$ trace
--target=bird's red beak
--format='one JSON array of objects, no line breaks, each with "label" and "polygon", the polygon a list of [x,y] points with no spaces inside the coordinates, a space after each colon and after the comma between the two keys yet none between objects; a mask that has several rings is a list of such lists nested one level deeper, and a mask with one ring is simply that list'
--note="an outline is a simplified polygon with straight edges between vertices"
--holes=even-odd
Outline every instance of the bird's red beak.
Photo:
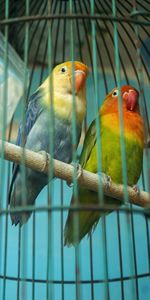
[{"label": "bird's red beak", "polygon": [[138,102],[139,93],[135,90],[131,89],[127,92],[124,92],[123,95],[123,99],[126,100],[126,105],[128,110],[133,111],[135,109],[136,105]]}]

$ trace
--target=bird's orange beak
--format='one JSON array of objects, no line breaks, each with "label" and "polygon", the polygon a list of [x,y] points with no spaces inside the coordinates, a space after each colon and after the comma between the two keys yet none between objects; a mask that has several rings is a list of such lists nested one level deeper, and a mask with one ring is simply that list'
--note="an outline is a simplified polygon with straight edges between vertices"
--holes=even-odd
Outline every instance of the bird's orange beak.
[{"label": "bird's orange beak", "polygon": [[135,107],[138,102],[139,93],[135,90],[134,89],[130,89],[128,92],[124,92],[123,95],[123,99],[126,100],[126,105],[128,110],[133,111]]},{"label": "bird's orange beak", "polygon": [[84,64],[80,62],[75,62],[75,71],[74,75],[75,81],[75,88],[76,92],[79,92],[84,85],[87,77],[88,75],[89,70],[87,66]]},{"label": "bird's orange beak", "polygon": [[77,92],[82,88],[85,83],[86,79],[86,77],[87,77],[85,72],[83,71],[78,70],[76,71],[75,72],[75,88]]}]

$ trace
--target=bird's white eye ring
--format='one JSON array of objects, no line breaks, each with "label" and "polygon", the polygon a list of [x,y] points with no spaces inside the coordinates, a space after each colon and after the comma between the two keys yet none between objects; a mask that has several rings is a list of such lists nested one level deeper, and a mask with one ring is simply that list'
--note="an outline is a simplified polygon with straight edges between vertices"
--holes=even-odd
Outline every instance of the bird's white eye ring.
[{"label": "bird's white eye ring", "polygon": [[61,69],[61,73],[65,73],[67,71],[67,67],[65,66],[64,65]]},{"label": "bird's white eye ring", "polygon": [[112,97],[117,97],[118,95],[118,89],[117,89],[115,90],[114,90],[113,94],[112,92]]}]

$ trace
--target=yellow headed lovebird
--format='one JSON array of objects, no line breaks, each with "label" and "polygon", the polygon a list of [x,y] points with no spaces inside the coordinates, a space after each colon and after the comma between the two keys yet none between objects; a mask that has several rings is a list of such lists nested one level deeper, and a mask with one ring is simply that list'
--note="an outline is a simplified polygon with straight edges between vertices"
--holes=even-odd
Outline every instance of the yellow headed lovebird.
[{"label": "yellow headed lovebird", "polygon": [[[73,84],[75,89],[74,93],[76,120],[77,143],[78,143],[81,135],[82,122],[85,116],[86,110],[86,80],[88,73],[88,67],[82,63],[77,61],[73,62],[69,61],[58,65],[54,68],[51,74],[29,99],[29,101],[26,113],[25,128],[21,123],[19,130],[16,144],[37,152],[50,152],[50,144],[53,143],[53,158],[68,163],[70,163],[72,159],[72,126],[73,104]],[[26,170],[26,198],[23,202],[22,187],[23,189],[20,166],[14,163],[13,168],[13,173],[9,193],[9,200],[10,208],[15,208],[21,206],[25,203],[25,205],[33,205],[39,193],[48,182],[48,176],[44,174],[36,172],[28,168]],[[31,213],[32,212],[12,212],[11,214],[12,224],[24,224],[28,219]],[[53,105],[54,134],[53,141],[50,141],[50,106]],[[52,85],[52,91],[49,90]]]},{"label": "yellow headed lovebird", "polygon": [[[99,111],[100,128],[101,162],[101,168],[103,173],[110,177],[112,181],[119,184],[123,183],[121,150],[120,133],[120,127],[119,108],[118,97],[119,91],[116,87],[107,95]],[[124,137],[126,157],[126,164],[128,185],[132,186],[136,184],[140,176],[143,160],[144,134],[143,120],[140,114],[138,101],[139,95],[138,91],[131,86],[126,85],[121,88],[122,107],[124,130]],[[77,220],[79,221],[79,232],[75,231],[75,223],[74,218],[75,214],[70,210],[66,222],[64,234],[65,245],[74,245],[81,241],[81,240],[86,234],[91,232],[97,224],[101,216],[111,211],[102,211],[88,211],[83,210],[75,213],[78,216]],[[97,152],[96,127],[96,121],[94,120],[89,128],[85,138],[82,152],[80,158],[81,167],[86,170],[94,173],[98,173]],[[82,206],[99,204],[98,194],[82,187],[79,187],[78,202]],[[118,206],[119,201],[105,195],[104,198],[104,204],[110,206]],[[75,200],[72,196],[71,204],[75,204]]]}]

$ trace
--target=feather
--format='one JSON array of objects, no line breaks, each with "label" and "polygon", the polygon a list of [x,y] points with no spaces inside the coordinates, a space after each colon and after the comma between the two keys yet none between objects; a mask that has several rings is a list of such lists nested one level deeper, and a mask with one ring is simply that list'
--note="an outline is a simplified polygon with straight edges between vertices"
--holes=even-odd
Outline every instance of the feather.
[{"label": "feather", "polygon": [[[123,183],[122,165],[122,161],[120,123],[120,119],[118,103],[118,89],[114,88],[107,96],[102,106],[99,111],[100,117],[99,119],[100,123],[101,163],[102,172],[111,177],[112,181],[119,183]],[[144,134],[143,121],[139,111],[138,100],[138,92],[132,87],[128,86],[124,86],[121,90],[124,135],[126,158],[126,166],[128,185],[135,185],[139,179],[142,168],[144,140]],[[90,232],[91,232],[99,220],[101,216],[110,213],[110,209],[105,211],[82,211],[78,213],[79,227],[78,235],[74,228],[74,211],[69,211],[65,227],[64,236],[66,245],[74,245],[80,242],[83,237]],[[86,135],[80,159],[81,166],[86,170],[94,173],[98,173],[97,150],[98,150],[96,138],[96,124],[93,120]],[[98,204],[100,200],[98,196],[98,193],[90,191],[80,186],[78,193],[78,202],[83,206],[94,204],[94,205]],[[108,197],[104,194],[104,203],[105,207],[112,205],[114,208],[118,206],[118,200]],[[76,202],[73,196],[71,202],[72,205]]]},{"label": "feather", "polygon": [[[26,113],[25,124],[20,124],[17,140],[17,144],[33,151],[40,152],[42,151],[50,153],[54,158],[68,163],[71,162],[72,156],[72,101],[73,97],[72,92],[72,66],[73,62],[66,62],[55,67],[51,74],[31,97],[30,97]],[[22,206],[22,204],[31,205],[35,203],[36,198],[45,185],[48,183],[48,176],[44,174],[34,171],[26,167],[26,188],[27,192],[26,195],[27,199],[22,199],[22,174],[18,165],[14,164],[12,179],[10,187],[8,199],[11,208],[15,208],[17,206]],[[86,110],[86,95],[85,84],[88,72],[88,67],[79,62],[74,62],[75,68],[75,85],[76,91],[75,95],[77,124],[76,128],[77,138],[77,145],[80,138],[83,118],[84,118]],[[23,225],[28,219],[31,213],[32,212],[16,213],[11,212],[12,223],[16,225],[18,224]],[[50,120],[51,115],[50,110],[51,105],[53,105],[53,120]],[[53,138],[50,134],[51,126],[53,126],[52,130]],[[50,83],[52,77],[52,85]],[[50,143],[52,143],[53,149],[52,148]],[[51,94],[52,96],[52,102],[51,99]]]}]

